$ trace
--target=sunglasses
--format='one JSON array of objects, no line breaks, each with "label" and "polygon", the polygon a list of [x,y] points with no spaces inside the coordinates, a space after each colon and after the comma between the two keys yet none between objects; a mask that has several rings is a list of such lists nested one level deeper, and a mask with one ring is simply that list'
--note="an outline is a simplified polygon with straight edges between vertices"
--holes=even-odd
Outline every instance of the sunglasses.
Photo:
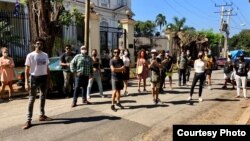
[{"label": "sunglasses", "polygon": [[120,53],[116,51],[112,53],[115,53],[113,54]]}]

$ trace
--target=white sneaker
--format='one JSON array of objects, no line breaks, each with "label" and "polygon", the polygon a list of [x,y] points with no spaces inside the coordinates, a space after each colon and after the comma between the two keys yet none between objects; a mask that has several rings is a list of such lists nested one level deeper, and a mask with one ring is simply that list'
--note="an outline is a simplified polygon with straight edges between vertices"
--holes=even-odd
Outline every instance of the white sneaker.
[{"label": "white sneaker", "polygon": [[190,95],[187,100],[189,101],[193,99],[192,98]]},{"label": "white sneaker", "polygon": [[127,91],[124,91],[124,94],[125,96],[129,94],[128,93]]},{"label": "white sneaker", "polygon": [[203,100],[200,96],[199,101],[200,102],[204,101]]},{"label": "white sneaker", "polygon": [[208,89],[211,90],[212,90],[211,86],[208,86]]}]

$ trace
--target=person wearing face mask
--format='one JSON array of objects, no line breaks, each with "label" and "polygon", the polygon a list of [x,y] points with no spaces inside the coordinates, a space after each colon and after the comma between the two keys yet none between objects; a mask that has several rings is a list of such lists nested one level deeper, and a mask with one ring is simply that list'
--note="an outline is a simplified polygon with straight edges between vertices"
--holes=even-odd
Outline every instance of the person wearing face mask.
[{"label": "person wearing face mask", "polygon": [[212,89],[211,86],[211,80],[212,70],[214,62],[212,55],[211,57],[211,52],[205,51],[205,55],[203,59],[207,62],[207,66],[205,68],[205,74],[208,80],[208,89],[211,90]]},{"label": "person wearing face mask", "polygon": [[129,51],[130,50],[127,49],[123,50],[123,54],[124,54],[122,57],[123,62],[125,67],[125,71],[123,75],[124,75],[124,76],[123,80],[125,85],[124,90],[124,95],[128,95],[127,86],[128,88],[128,83],[130,72],[130,65],[131,63]]},{"label": "person wearing face mask", "polygon": [[[44,46],[45,41],[41,38],[39,38],[35,40],[35,51],[32,52],[27,55],[25,63],[25,87],[26,89],[29,93],[29,101],[28,108],[27,121],[23,127],[23,129],[27,129],[31,127],[31,123],[33,112],[33,108],[37,93],[37,90],[39,87],[40,91],[40,112],[39,121],[47,121],[52,119],[48,117],[45,114],[45,110],[44,110],[47,92],[47,91],[50,86],[50,75],[49,66],[48,68],[49,61],[47,53],[43,52],[42,50]],[[30,77],[30,82],[29,80]]]},{"label": "person wearing face mask", "polygon": [[153,100],[154,104],[158,104],[160,101],[159,96],[159,92],[161,84],[160,85],[161,81],[160,76],[161,78],[160,71],[161,67],[162,69],[163,64],[167,63],[166,62],[165,60],[161,61],[158,57],[157,59],[157,51],[154,49],[151,50],[151,55],[152,57],[150,62],[149,67],[151,71],[151,77],[150,77],[152,92]]},{"label": "person wearing face mask", "polygon": [[178,68],[179,80],[178,85],[181,86],[181,80],[183,80],[183,86],[186,86],[186,75],[187,65],[188,61],[186,55],[184,51],[181,51],[181,54],[179,58],[178,59],[177,64]]},{"label": "person wearing face mask", "polygon": [[249,70],[249,63],[246,62],[244,58],[244,55],[242,54],[240,54],[239,59],[235,64],[234,66],[235,72],[235,77],[237,88],[237,96],[235,97],[239,98],[240,96],[240,89],[242,86],[243,90],[243,94],[245,99],[247,99],[247,91],[246,87],[247,83],[247,74]]},{"label": "person wearing face mask", "polygon": [[233,85],[232,89],[235,89],[235,82],[233,76],[234,78],[234,76],[233,72],[234,74],[233,68],[234,70],[234,64],[231,57],[231,54],[228,54],[228,57],[226,63],[225,63],[223,71],[224,71],[224,77],[225,81],[223,86],[222,89],[226,89],[227,87],[227,83],[231,83]]},{"label": "person wearing face mask", "polygon": [[82,100],[83,104],[93,104],[87,100],[87,88],[89,80],[90,79],[92,79],[93,75],[93,63],[92,59],[87,53],[87,49],[85,46],[81,46],[80,51],[81,53],[76,55],[73,59],[70,64],[70,69],[72,73],[75,73],[75,83],[73,101],[71,107],[76,107],[77,105],[77,101],[80,89],[82,86],[81,92],[82,96]]},{"label": "person wearing face mask", "polygon": [[172,89],[172,79],[173,71],[172,73],[173,69],[173,65],[174,65],[173,61],[173,57],[171,56],[169,51],[166,51],[165,55],[165,59],[164,59],[166,62],[164,66],[165,66],[166,72],[166,77],[170,78],[169,79],[169,82],[170,86],[169,87],[171,91]]},{"label": "person wearing face mask", "polygon": [[73,74],[70,70],[70,63],[72,59],[73,59],[75,55],[71,50],[71,45],[66,45],[65,47],[65,51],[60,57],[60,64],[62,68],[63,72],[64,79],[64,83],[63,92],[66,97],[70,97],[72,93],[73,87]]},{"label": "person wearing face mask", "polygon": [[189,101],[192,100],[192,96],[194,91],[194,86],[195,88],[196,84],[198,81],[199,79],[199,102],[202,102],[203,101],[202,97],[202,93],[203,85],[205,78],[205,70],[206,62],[207,61],[203,60],[203,54],[204,53],[200,52],[198,54],[198,59],[195,60],[194,64],[194,68],[195,72],[192,84],[190,91],[190,96],[188,98]]},{"label": "person wearing face mask", "polygon": [[124,88],[123,79],[123,75],[126,70],[122,59],[121,60],[119,56],[120,50],[117,48],[113,50],[113,57],[110,61],[111,74],[112,78],[111,77],[112,83],[112,88],[113,92],[112,95],[112,99],[111,110],[116,112],[118,110],[115,108],[115,104],[116,102],[116,106],[121,107],[119,108],[123,109],[125,108],[121,105],[120,100],[121,95],[120,93],[123,88]]},{"label": "person wearing face mask", "polygon": [[90,96],[91,88],[93,84],[94,79],[95,79],[98,85],[99,90],[100,94],[101,97],[104,98],[103,92],[102,81],[101,82],[102,75],[100,65],[99,58],[97,58],[97,50],[95,49],[93,49],[92,52],[93,69],[93,78],[90,78],[88,84],[87,89],[88,87],[87,92],[87,98],[90,99]]},{"label": "person wearing face mask", "polygon": [[2,86],[0,94],[0,100],[1,98],[1,97],[5,91],[5,88],[8,84],[9,88],[9,101],[13,100],[12,99],[12,95],[13,91],[12,82],[14,79],[14,66],[15,66],[14,62],[12,58],[8,56],[8,49],[5,47],[4,46],[1,50],[3,56],[0,59],[0,68],[1,80]]}]

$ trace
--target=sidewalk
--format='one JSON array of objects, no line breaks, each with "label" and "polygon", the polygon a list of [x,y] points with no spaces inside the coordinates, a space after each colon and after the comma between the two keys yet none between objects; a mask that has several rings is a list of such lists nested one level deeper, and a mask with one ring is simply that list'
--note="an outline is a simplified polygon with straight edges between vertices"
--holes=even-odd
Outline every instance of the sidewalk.
[{"label": "sidewalk", "polygon": [[[14,85],[13,83],[13,89],[14,91],[12,96],[13,98],[23,96],[28,96],[28,92],[26,90],[22,89],[22,87],[21,86],[17,86],[16,82]],[[8,99],[9,95],[8,94],[9,87],[7,86],[6,85],[5,91],[2,97],[4,98],[2,99]]]}]

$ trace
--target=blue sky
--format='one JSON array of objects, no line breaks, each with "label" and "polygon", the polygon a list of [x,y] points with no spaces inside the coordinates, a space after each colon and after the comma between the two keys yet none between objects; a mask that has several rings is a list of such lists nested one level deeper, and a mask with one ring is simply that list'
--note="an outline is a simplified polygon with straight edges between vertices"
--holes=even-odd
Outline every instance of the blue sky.
[{"label": "blue sky", "polygon": [[[219,32],[220,22],[220,14],[215,12],[220,12],[222,7],[216,7],[215,4],[220,5],[226,4],[226,2],[229,4],[233,3],[232,7],[225,7],[226,11],[233,7],[233,14],[238,14],[235,16],[231,16],[230,25],[230,37],[238,33],[243,29],[250,29],[250,5],[249,0],[132,0],[132,10],[136,15],[132,18],[135,20],[139,20],[143,21],[150,20],[155,21],[157,14],[161,13],[166,16],[168,23],[171,23],[174,16],[176,16],[179,18],[186,17],[186,26],[190,26],[195,28],[197,30],[208,29],[212,28],[214,32]],[[225,15],[224,20],[228,19]]]}]

